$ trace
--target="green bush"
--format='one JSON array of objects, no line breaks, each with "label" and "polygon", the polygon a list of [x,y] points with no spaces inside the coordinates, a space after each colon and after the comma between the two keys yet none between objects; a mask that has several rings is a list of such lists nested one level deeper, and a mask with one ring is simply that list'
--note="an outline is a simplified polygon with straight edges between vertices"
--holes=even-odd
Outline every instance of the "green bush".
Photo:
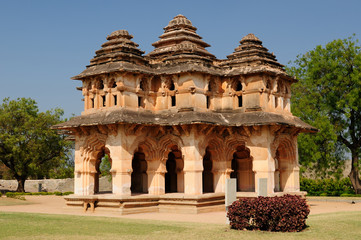
[{"label": "green bush", "polygon": [[337,179],[329,178],[331,179],[315,179],[301,178],[300,181],[300,187],[301,191],[307,191],[308,195],[311,196],[340,196],[343,194],[353,194],[355,193],[350,180],[349,178]]},{"label": "green bush", "polygon": [[2,193],[0,191],[0,197],[2,197]]},{"label": "green bush", "polygon": [[58,196],[67,195],[73,194],[73,192],[66,192],[62,193],[62,192],[57,191],[55,192],[8,192],[5,194],[7,198],[8,197],[13,198],[17,198],[18,196],[31,195],[39,196],[40,195],[54,195]]},{"label": "green bush", "polygon": [[15,193],[13,192],[6,192],[5,196],[9,198],[14,198],[15,197]]},{"label": "green bush", "polygon": [[5,195],[6,197],[11,198],[22,200],[26,200],[22,193],[14,192],[7,192]]}]

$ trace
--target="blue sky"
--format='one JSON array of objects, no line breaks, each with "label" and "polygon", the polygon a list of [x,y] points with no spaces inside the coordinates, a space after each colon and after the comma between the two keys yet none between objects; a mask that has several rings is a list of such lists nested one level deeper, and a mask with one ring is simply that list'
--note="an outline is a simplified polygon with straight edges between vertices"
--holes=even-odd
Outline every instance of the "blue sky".
[{"label": "blue sky", "polygon": [[0,101],[4,98],[30,97],[36,100],[41,111],[59,107],[64,109],[66,117],[80,114],[83,108],[81,92],[74,89],[82,83],[69,79],[84,70],[95,53],[106,40],[106,36],[115,30],[126,29],[134,36],[134,41],[139,44],[141,49],[147,53],[154,49],[151,45],[163,33],[163,29],[173,17],[179,14],[185,15],[198,29],[197,33],[212,46],[207,50],[222,60],[239,45],[241,38],[249,33],[253,33],[263,41],[263,45],[276,55],[280,63],[286,64],[298,55],[338,38],[346,38],[355,33],[357,38],[361,39],[361,1],[355,0],[331,1],[305,1],[240,1],[215,1],[211,0],[203,1],[159,1],[155,0],[109,1],[43,0],[23,1],[11,0],[13,1],[0,0]]}]

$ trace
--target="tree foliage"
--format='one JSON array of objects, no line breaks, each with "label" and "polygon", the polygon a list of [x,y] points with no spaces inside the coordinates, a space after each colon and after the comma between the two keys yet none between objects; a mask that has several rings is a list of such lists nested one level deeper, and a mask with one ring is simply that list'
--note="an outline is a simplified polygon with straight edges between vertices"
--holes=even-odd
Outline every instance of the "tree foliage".
[{"label": "tree foliage", "polygon": [[355,190],[361,191],[361,186],[359,178],[359,161],[361,153],[361,49],[357,40],[355,36],[345,39],[335,40],[323,46],[317,46],[315,49],[297,57],[297,58],[288,69],[289,74],[296,76],[299,82],[293,85],[293,92],[292,96],[293,108],[293,113],[312,125],[320,129],[319,133],[312,135],[301,135],[299,139],[300,161],[305,166],[312,167],[321,174],[325,176],[336,169],[343,159],[347,156],[346,152],[352,156],[352,169],[349,176]]},{"label": "tree foliage", "polygon": [[110,183],[112,179],[112,175],[110,171],[111,169],[111,163],[110,158],[108,154],[105,154],[103,158],[102,157],[100,165],[99,167],[101,175],[99,176],[103,177],[107,177],[107,178]]},{"label": "tree foliage", "polygon": [[39,112],[36,102],[29,98],[20,98],[16,100],[12,100],[5,98],[0,108],[0,161],[8,168],[12,175],[18,182],[18,186],[17,191],[23,192],[25,180],[29,177],[38,178],[48,177],[56,169],[69,160],[69,151],[71,147],[71,143],[65,139],[65,135],[60,135],[54,130],[50,129],[51,126],[61,122],[61,117],[64,112],[60,109],[56,109],[52,111]]}]

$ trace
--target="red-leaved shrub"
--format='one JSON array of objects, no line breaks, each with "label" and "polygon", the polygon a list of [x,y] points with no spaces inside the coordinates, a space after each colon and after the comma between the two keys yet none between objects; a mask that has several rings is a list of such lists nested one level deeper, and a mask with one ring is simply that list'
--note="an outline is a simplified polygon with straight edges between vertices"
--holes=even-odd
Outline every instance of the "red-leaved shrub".
[{"label": "red-leaved shrub", "polygon": [[231,228],[240,230],[244,229],[251,230],[276,231],[288,232],[301,231],[306,227],[306,220],[310,211],[305,199],[304,199],[299,196],[289,195],[285,195],[280,197],[269,197],[247,198],[243,198],[234,202],[228,209],[227,217],[229,218]]}]

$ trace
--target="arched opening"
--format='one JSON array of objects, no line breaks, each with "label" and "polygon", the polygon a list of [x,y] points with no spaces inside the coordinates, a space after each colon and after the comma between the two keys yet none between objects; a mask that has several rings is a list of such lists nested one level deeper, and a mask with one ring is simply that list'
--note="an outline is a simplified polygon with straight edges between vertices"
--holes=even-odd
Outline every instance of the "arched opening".
[{"label": "arched opening", "polygon": [[211,86],[215,84],[214,83],[211,79],[211,81],[209,81],[208,86],[208,95],[206,97],[206,108],[209,109],[210,107],[211,101],[210,97],[211,99],[210,95],[214,93],[212,93],[213,87]]},{"label": "arched opening", "polygon": [[100,90],[104,89],[104,84],[102,80],[100,80],[99,83],[99,88]]},{"label": "arched opening", "polygon": [[278,97],[275,96],[275,108],[278,108]]},{"label": "arched opening", "polygon": [[138,97],[138,107],[144,108],[145,107],[144,98],[139,96]]},{"label": "arched opening", "polygon": [[94,192],[95,194],[112,193],[112,175],[110,171],[112,166],[112,160],[110,157],[109,151],[107,148],[103,148],[97,155],[97,159],[95,163],[95,167],[96,171],[94,178]]},{"label": "arched opening", "polygon": [[115,106],[117,106],[117,95],[113,95],[114,105]]},{"label": "arched opening", "polygon": [[170,92],[171,91],[175,90],[175,86],[173,81],[171,81],[169,87]]},{"label": "arched opening", "polygon": [[102,100],[102,107],[106,107],[106,96],[104,95],[101,96]]},{"label": "arched opening", "polygon": [[236,148],[236,150],[233,155],[233,158],[231,163],[231,167],[233,171],[231,174],[231,178],[236,178],[237,186],[237,191],[246,192],[254,192],[255,190],[255,178],[254,173],[252,169],[252,158],[250,155],[250,150],[243,145],[241,145]]},{"label": "arched opening", "polygon": [[290,177],[293,172],[294,162],[294,158],[292,152],[292,146],[288,146],[290,145],[286,143],[281,143],[276,151],[275,161],[277,164],[275,170],[275,190],[281,191],[285,191],[287,187],[287,186],[292,185],[292,182]]},{"label": "arched opening", "polygon": [[207,147],[206,152],[203,158],[203,168],[202,177],[203,193],[207,193],[214,192],[214,183],[213,185],[214,179],[212,170],[213,168],[212,157],[210,152]]},{"label": "arched opening", "polygon": [[147,87],[144,79],[142,79],[139,84],[139,88],[143,91],[139,94],[142,94],[142,96],[139,96],[138,94],[138,107],[145,108],[145,94],[144,92],[146,91]]},{"label": "arched opening", "polygon": [[176,106],[176,96],[174,95],[175,96],[171,96],[171,105],[172,107]]},{"label": "arched opening", "polygon": [[184,192],[184,184],[183,161],[181,152],[178,149],[176,145],[174,145],[171,149],[172,151],[168,153],[168,158],[166,162],[165,184],[165,192],[168,193],[180,192]]},{"label": "arched opening", "polygon": [[[176,100],[175,91],[172,96],[171,94],[171,105],[172,107],[176,106]],[[175,90],[175,86],[173,81],[171,81],[169,87],[169,91],[173,91]]]},{"label": "arched opening", "polygon": [[237,95],[238,103],[238,107],[242,107],[243,105],[242,92],[241,92],[243,88],[242,83],[240,82],[238,82],[236,87]]},{"label": "arched opening", "polygon": [[135,151],[132,161],[132,165],[131,184],[131,193],[146,193],[148,192],[148,188],[147,167],[147,163],[145,159],[145,154],[139,149],[136,153]]}]

